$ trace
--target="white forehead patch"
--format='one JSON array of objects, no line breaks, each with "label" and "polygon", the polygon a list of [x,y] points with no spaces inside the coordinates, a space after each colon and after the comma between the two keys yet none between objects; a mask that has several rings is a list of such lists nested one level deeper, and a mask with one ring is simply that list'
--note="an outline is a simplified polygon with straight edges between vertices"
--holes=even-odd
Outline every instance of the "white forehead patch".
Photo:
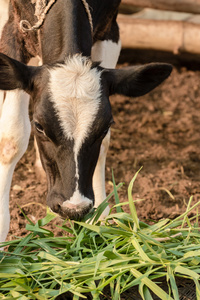
[{"label": "white forehead patch", "polygon": [[54,69],[50,69],[50,82],[49,87],[52,95],[51,100],[53,103],[65,134],[67,138],[74,140],[74,148],[76,155],[77,155],[83,142],[90,130],[99,108],[101,92],[100,89],[100,80],[101,72],[95,68],[91,69],[92,61],[80,55],[76,55],[67,59],[64,64],[57,65]]}]

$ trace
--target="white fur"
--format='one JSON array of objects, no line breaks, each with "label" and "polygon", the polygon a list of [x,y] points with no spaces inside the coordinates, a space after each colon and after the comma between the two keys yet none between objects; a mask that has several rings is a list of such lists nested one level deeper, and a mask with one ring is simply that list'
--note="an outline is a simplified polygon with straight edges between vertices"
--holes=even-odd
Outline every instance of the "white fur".
[{"label": "white fur", "polygon": [[110,40],[106,40],[108,41],[98,41],[93,45],[92,50],[92,60],[101,62],[101,64],[100,65],[105,68],[115,68],[117,63],[118,59],[121,49],[121,42],[119,39],[118,43],[115,43]]},{"label": "white fur", "polygon": [[[107,152],[109,147],[110,139],[110,129],[106,136],[102,142],[99,157],[95,170],[93,177],[93,187],[95,195],[95,207],[98,207],[105,198],[106,200],[105,181],[105,168]],[[110,210],[109,205],[104,211],[101,216],[101,219],[104,219],[108,214]]]},{"label": "white fur", "polygon": [[[93,177],[93,186],[95,197],[95,207],[98,207],[101,203],[106,197],[105,182],[105,169],[106,157],[109,146],[110,138],[110,130],[102,142],[102,143],[98,160]],[[117,63],[121,48],[121,44],[120,40],[117,44],[111,41],[97,41],[94,45],[92,49],[92,61],[101,61],[101,66],[105,68],[115,68]],[[110,210],[108,206],[101,215],[101,219],[105,218],[108,214]]]},{"label": "white fur", "polygon": [[4,92],[2,91],[0,91],[0,119],[1,117],[3,106],[4,96]]},{"label": "white fur", "polygon": [[80,194],[81,193],[77,190],[76,190],[73,195],[69,200],[64,202],[62,206],[65,207],[78,209],[77,208],[80,210],[83,209],[83,208],[91,205],[91,200],[87,198]]},{"label": "white fur", "polygon": [[50,88],[52,95],[52,100],[57,111],[58,118],[59,118],[67,138],[75,140],[75,153],[79,153],[78,152],[94,120],[98,110],[101,92],[99,87],[100,77],[100,73],[95,69],[91,69],[91,61],[79,55],[77,55],[68,59],[65,64],[50,71]]},{"label": "white fur", "polygon": [[[0,164],[0,179],[1,177],[0,186],[0,244],[5,241],[6,238],[9,230],[10,219],[9,206],[9,195],[12,178],[13,173],[14,169],[11,165],[10,167]],[[1,246],[0,250],[2,250]]]},{"label": "white fur", "polygon": [[[29,96],[25,93],[16,89],[15,91],[6,92],[6,97],[3,103],[2,108],[2,113],[0,119],[0,242],[4,241],[7,235],[9,228],[9,223],[10,219],[9,212],[9,195],[13,173],[16,165],[19,160],[27,149],[31,129],[28,112],[29,100]],[[4,93],[1,90],[0,93]]]}]

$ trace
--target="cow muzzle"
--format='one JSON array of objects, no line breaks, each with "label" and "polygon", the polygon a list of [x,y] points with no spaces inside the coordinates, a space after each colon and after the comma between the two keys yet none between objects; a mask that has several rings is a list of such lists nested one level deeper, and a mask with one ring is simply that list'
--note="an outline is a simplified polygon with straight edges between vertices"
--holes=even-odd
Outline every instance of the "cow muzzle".
[{"label": "cow muzzle", "polygon": [[64,219],[79,220],[80,220],[86,215],[90,212],[93,207],[93,200],[90,199],[83,196],[77,191],[76,191],[72,197],[68,200],[64,201],[59,197],[55,197],[49,206],[52,211],[57,214]]}]

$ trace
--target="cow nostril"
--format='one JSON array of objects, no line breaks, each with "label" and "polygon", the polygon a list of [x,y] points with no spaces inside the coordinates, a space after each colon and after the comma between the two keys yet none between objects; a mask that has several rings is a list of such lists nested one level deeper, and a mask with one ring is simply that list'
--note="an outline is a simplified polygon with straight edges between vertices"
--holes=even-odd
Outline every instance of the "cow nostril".
[{"label": "cow nostril", "polygon": [[53,209],[53,212],[58,213],[61,211],[61,203],[62,205],[61,201],[58,200],[58,201],[54,203],[53,207],[52,211]]}]

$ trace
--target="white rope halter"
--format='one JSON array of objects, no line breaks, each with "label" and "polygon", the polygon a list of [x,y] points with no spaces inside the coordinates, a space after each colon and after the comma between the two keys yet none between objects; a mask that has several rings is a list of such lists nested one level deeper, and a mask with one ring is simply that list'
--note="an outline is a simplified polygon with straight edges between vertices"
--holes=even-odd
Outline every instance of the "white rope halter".
[{"label": "white rope halter", "polygon": [[82,2],[85,8],[86,12],[88,16],[89,24],[90,22],[91,32],[93,36],[93,28],[92,15],[91,14],[89,5],[86,0],[82,0]]},{"label": "white rope halter", "polygon": [[[46,4],[46,0],[31,0],[32,4],[36,3],[35,4],[35,15],[38,19],[37,23],[34,25],[32,27],[28,20],[21,20],[20,23],[20,28],[23,33],[33,31],[40,29],[40,28],[43,24],[46,16],[48,12],[53,5],[57,0],[50,0],[48,4]],[[86,0],[81,0],[85,8],[88,18],[90,24],[91,30],[92,36],[93,34],[93,27],[92,16],[90,10],[90,8]]]}]

